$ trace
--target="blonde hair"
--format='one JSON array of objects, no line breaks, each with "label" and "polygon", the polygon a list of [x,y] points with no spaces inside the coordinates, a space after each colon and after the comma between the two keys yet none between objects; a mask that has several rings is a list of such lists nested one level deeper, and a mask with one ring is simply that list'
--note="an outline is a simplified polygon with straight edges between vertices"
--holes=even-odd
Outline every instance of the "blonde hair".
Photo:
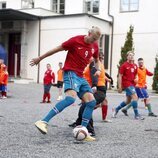
[{"label": "blonde hair", "polygon": [[99,27],[93,26],[92,27],[89,31],[89,33],[98,35],[99,37],[101,35],[101,31]]},{"label": "blonde hair", "polygon": [[130,53],[131,54],[135,55],[134,51],[131,50],[127,52],[127,57]]}]

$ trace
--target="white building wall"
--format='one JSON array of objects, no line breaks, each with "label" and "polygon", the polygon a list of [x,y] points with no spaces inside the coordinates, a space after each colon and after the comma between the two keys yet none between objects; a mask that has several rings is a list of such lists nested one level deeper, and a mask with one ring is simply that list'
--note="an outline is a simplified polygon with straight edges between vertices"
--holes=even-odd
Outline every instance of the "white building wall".
[{"label": "white building wall", "polygon": [[83,4],[84,0],[65,0],[65,14],[76,14],[83,13],[83,12],[84,2]]},{"label": "white building wall", "polygon": [[7,8],[17,9],[21,9],[21,0],[0,0],[0,2],[6,2],[7,6],[6,4]]},{"label": "white building wall", "polygon": [[[107,22],[96,19],[91,17],[85,16],[81,17],[73,16],[71,17],[62,17],[58,18],[46,19],[42,20],[41,25],[41,54],[42,54],[51,49],[59,45],[63,42],[74,36],[83,34],[87,34],[88,30],[94,25],[97,25],[104,31],[102,32],[108,34],[109,30],[109,25]],[[58,64],[59,62],[63,62],[64,64],[65,58],[67,53],[63,51],[50,57],[49,57],[41,62],[40,67],[40,82],[44,81],[43,80],[43,76],[46,69],[46,64],[49,63],[52,65],[52,68],[55,73],[55,75],[58,69]],[[31,76],[32,74],[32,69],[30,73],[30,78],[33,78],[35,82],[36,80],[36,76]],[[35,67],[34,68],[37,72],[37,67]],[[72,22],[73,20],[73,24],[72,26]],[[30,56],[31,58],[31,53]]]},{"label": "white building wall", "polygon": [[108,14],[108,0],[100,0],[99,10],[99,14],[98,15],[94,15],[94,16],[107,20],[111,21],[111,19]]},{"label": "white building wall", "polygon": [[[113,66],[112,71],[112,75],[114,78],[116,84],[117,69],[117,65],[119,61],[120,57],[120,52],[121,48],[124,44],[127,32],[129,30],[129,26],[132,25],[134,26],[134,31],[133,37],[134,39],[135,57],[136,61],[139,57],[144,57],[146,67],[153,72],[154,71],[155,63],[155,57],[158,52],[158,47],[157,43],[158,39],[158,22],[156,19],[156,15],[158,15],[158,11],[157,8],[158,2],[157,0],[153,0],[151,4],[151,0],[147,0],[139,1],[139,11],[137,12],[132,12],[120,13],[120,0],[111,0],[111,14],[114,15],[115,20],[114,23],[114,33],[113,54],[113,60],[112,64]],[[152,76],[147,79],[148,83],[148,88],[151,89],[152,80]]]},{"label": "white building wall", "polygon": [[35,0],[34,3],[34,8],[41,8],[51,10],[52,6],[51,5],[51,1],[53,0]]},{"label": "white building wall", "polygon": [[27,48],[25,54],[26,52],[27,56],[25,63],[26,61],[27,76],[25,77],[32,79],[36,82],[37,82],[37,78],[38,66],[31,67],[29,64],[31,59],[34,58],[38,57],[38,50],[39,34],[39,22],[35,21],[31,21],[29,22],[28,23],[27,41]]}]

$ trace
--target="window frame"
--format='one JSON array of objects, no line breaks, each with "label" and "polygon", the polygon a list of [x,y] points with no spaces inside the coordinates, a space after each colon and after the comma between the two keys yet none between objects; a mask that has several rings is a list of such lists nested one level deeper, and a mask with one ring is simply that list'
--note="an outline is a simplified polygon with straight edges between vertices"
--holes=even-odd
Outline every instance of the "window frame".
[{"label": "window frame", "polygon": [[105,69],[108,69],[109,67],[109,41],[110,43],[109,39],[110,41],[110,36],[107,34],[102,34],[98,42],[99,46],[99,52],[102,52],[104,55],[104,61],[103,62]]},{"label": "window frame", "polygon": [[[123,8],[122,5],[123,5],[122,2],[124,0],[120,0],[120,13],[133,12],[138,12],[139,10],[139,4],[139,0],[137,0],[138,2],[136,3],[132,3],[132,0],[126,0],[128,1],[127,6],[128,4],[128,9],[126,10],[121,9]],[[137,9],[131,9],[132,4],[133,5],[136,4],[137,5]]]},{"label": "window frame", "polygon": [[[21,8],[24,9],[34,8],[34,0],[21,0]],[[23,6],[23,2],[28,2],[28,6]]]},{"label": "window frame", "polygon": [[[0,9],[6,9],[7,7],[7,2],[5,1],[0,1]],[[5,7],[4,8],[2,7],[5,3]]]},{"label": "window frame", "polygon": [[[84,4],[85,12],[90,14],[97,15],[99,14],[100,8],[100,0],[85,0]],[[97,1],[98,1],[99,5],[98,3],[98,12],[94,12],[94,2]],[[88,10],[88,5],[86,4],[90,3],[90,10]]]},{"label": "window frame", "polygon": [[[65,0],[62,1],[64,2],[60,2],[63,0],[55,0],[57,1],[54,5],[54,0],[52,0],[52,11],[56,13],[63,14],[65,14],[65,6]],[[63,10],[62,8],[61,10],[61,5],[64,6],[63,8],[64,8]],[[55,9],[54,10],[54,8],[55,8]]]}]

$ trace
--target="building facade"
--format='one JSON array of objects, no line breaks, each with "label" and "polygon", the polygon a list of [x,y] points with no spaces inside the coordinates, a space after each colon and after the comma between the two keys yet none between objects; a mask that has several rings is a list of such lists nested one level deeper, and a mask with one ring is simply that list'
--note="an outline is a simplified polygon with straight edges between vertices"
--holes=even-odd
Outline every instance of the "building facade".
[{"label": "building facade", "polygon": [[[136,58],[143,57],[147,68],[152,71],[154,70],[155,63],[154,59],[158,50],[156,42],[158,39],[158,23],[156,20],[156,16],[158,12],[156,8],[158,1],[154,0],[151,1],[147,0],[139,1],[141,0],[39,0],[0,0],[0,41],[7,51],[8,58],[7,62],[10,76],[17,76],[23,78],[28,78],[33,79],[34,82],[42,82],[43,75],[45,70],[45,66],[48,62],[51,64],[54,72],[56,72],[58,68],[58,62],[64,62],[66,54],[66,52],[61,52],[42,61],[38,67],[30,67],[29,62],[32,58],[36,57],[44,53],[50,49],[71,37],[78,34],[87,34],[88,30],[93,26],[99,26],[102,31],[102,36],[99,42],[100,50],[104,53],[105,59],[104,63],[107,72],[111,74],[114,79],[116,86],[117,78],[117,67],[120,57],[120,52],[121,48],[124,44],[126,35],[130,25],[134,25],[134,31],[133,35]],[[152,78],[149,78],[148,87],[151,88]]]}]

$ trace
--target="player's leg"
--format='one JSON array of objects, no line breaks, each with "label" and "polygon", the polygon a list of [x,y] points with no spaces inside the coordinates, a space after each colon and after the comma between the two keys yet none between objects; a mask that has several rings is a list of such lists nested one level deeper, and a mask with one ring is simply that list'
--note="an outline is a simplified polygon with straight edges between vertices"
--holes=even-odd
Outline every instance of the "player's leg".
[{"label": "player's leg", "polygon": [[66,96],[65,99],[64,99],[60,101],[55,105],[53,109],[51,109],[47,115],[41,120],[36,122],[35,124],[38,129],[43,133],[46,134],[47,132],[47,128],[46,128],[49,121],[55,116],[62,111],[67,107],[74,103],[76,98],[78,89],[74,87],[76,80],[75,74],[72,72],[66,72],[68,73],[64,73],[65,89]]}]

